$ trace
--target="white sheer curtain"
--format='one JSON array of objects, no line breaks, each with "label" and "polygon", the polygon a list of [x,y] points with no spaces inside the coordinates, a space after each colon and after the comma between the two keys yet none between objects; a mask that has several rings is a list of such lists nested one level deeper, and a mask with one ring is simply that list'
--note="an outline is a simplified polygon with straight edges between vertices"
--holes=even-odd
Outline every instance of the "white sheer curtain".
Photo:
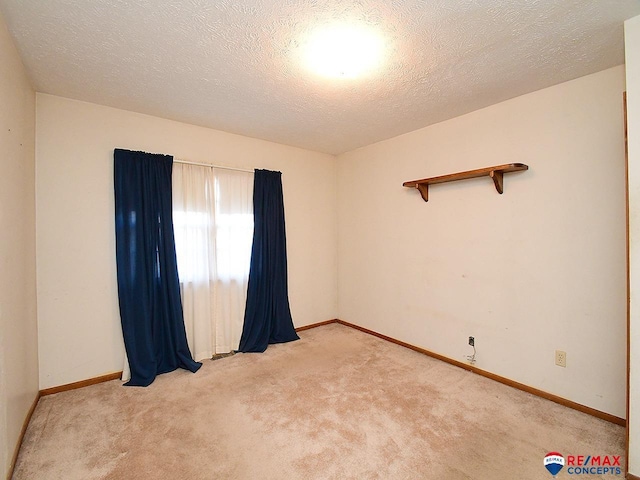
[{"label": "white sheer curtain", "polygon": [[216,353],[225,353],[237,349],[242,331],[250,260],[253,228],[252,198],[253,186],[253,173],[174,163],[173,172],[173,215],[177,257],[186,332],[190,348],[195,360],[209,358]]}]

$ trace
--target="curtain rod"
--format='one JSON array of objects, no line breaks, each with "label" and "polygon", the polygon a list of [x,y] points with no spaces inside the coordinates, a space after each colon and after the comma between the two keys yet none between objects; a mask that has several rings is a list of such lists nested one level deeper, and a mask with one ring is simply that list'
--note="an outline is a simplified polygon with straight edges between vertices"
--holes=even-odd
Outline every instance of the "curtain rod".
[{"label": "curtain rod", "polygon": [[179,159],[174,158],[174,162],[177,163],[206,167],[222,169],[252,173],[254,173],[254,170],[251,170],[231,167],[215,165],[203,163],[195,162]]}]

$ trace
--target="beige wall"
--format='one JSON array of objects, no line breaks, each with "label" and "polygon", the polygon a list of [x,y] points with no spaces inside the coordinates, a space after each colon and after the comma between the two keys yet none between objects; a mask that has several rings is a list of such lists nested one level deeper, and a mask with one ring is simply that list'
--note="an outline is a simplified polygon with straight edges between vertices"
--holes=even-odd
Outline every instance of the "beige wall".
[{"label": "beige wall", "polygon": [[0,477],[4,478],[8,470],[24,420],[38,392],[38,366],[35,285],[35,183],[34,160],[35,120],[35,96],[23,66],[6,28],[4,20],[0,14],[0,62],[2,73],[0,77],[0,322]]},{"label": "beige wall", "polygon": [[629,457],[628,461],[629,471],[640,477],[640,371],[637,366],[640,358],[640,308],[638,304],[640,300],[640,16],[625,21],[626,82],[627,88],[627,106],[629,169],[629,228],[630,250],[630,354],[629,364],[630,372],[629,422]]},{"label": "beige wall", "polygon": [[[625,68],[621,66],[517,98],[338,157],[339,315],[343,319],[463,362],[469,335],[476,336],[477,367],[608,413],[625,418],[626,277],[625,272],[625,175],[622,96]],[[431,186],[429,203],[424,203],[417,191],[401,187],[404,181],[513,162],[528,163],[530,171],[505,175],[505,193],[499,196],[488,178]],[[554,366],[554,350],[567,352],[567,368]]]},{"label": "beige wall", "polygon": [[337,273],[336,158],[332,156],[139,114],[43,94],[37,94],[37,236],[40,387],[45,388],[85,379],[122,369],[123,347],[116,286],[113,190],[113,151],[116,147],[168,154],[193,161],[249,168],[263,168],[282,171],[286,213],[289,269],[289,291],[294,324],[300,326],[334,318],[337,314]]}]

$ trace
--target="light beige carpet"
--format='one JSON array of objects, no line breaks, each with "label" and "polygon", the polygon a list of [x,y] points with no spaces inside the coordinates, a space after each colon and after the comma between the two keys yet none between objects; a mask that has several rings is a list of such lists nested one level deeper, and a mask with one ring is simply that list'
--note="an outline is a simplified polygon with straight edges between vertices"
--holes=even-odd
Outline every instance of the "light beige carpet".
[{"label": "light beige carpet", "polygon": [[[133,479],[399,479],[478,480],[551,479],[542,462],[549,451],[578,455],[623,455],[625,432],[623,428],[541,399],[341,325],[333,324],[301,332],[301,341],[269,347],[265,354],[240,354],[215,361],[206,361],[196,374],[178,371],[158,377],[149,388],[124,387],[115,381],[41,398],[26,434],[13,479]],[[557,478],[602,478],[569,475],[565,469]]]}]

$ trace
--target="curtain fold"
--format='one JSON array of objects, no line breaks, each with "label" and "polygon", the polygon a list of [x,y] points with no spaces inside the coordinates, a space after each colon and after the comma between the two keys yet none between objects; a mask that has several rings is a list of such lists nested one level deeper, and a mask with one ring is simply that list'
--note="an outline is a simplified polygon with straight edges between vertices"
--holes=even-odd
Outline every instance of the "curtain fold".
[{"label": "curtain fold", "polygon": [[253,222],[251,196],[254,174],[185,164],[175,164],[173,179],[174,203],[173,208],[177,256],[184,316],[188,342],[196,360],[208,358],[217,353],[227,353],[238,348],[242,328],[248,276]]},{"label": "curtain fold", "polygon": [[126,386],[146,386],[152,383],[157,375],[182,368],[195,372],[202,365],[193,359],[187,343],[180,296],[172,219],[172,192],[171,183],[173,158],[170,156],[116,149],[114,153],[114,177],[117,275],[119,302],[124,341],[132,377]]},{"label": "curtain fold", "polygon": [[256,170],[254,178],[253,206],[254,212],[254,229],[244,325],[239,347],[240,352],[264,352],[269,344],[287,342],[299,339],[294,328],[289,305],[288,292],[286,242],[284,207],[281,172],[262,170]]}]

